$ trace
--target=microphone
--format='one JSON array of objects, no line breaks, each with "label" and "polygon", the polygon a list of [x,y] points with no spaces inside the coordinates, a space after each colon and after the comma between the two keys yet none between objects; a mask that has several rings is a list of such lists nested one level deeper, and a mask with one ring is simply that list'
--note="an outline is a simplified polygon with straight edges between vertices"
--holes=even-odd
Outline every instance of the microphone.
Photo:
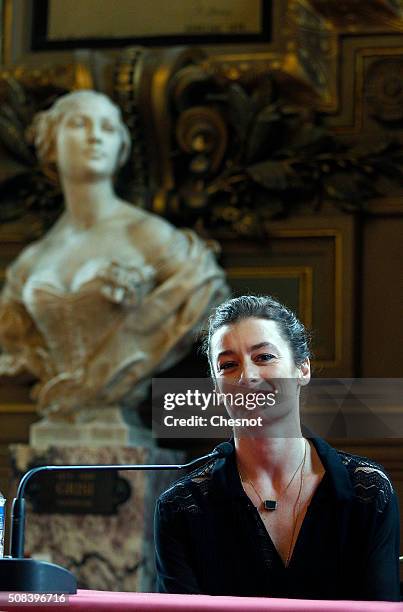
[{"label": "microphone", "polygon": [[233,446],[228,442],[223,442],[216,447],[209,453],[184,464],[110,464],[103,465],[99,464],[91,465],[46,465],[33,468],[26,473],[22,478],[19,484],[16,495],[13,501],[11,516],[10,556],[13,558],[24,558],[24,553],[25,511],[25,501],[24,494],[28,484],[37,474],[45,472],[76,471],[91,471],[156,470],[179,470],[189,468],[203,461],[215,458],[224,458],[233,452]]},{"label": "microphone", "polygon": [[[233,451],[233,446],[228,442],[222,442],[209,453],[183,464],[139,464],[47,465],[34,468],[25,473],[20,482],[12,505],[11,518],[10,558],[0,559],[0,590],[17,591],[31,590],[37,592],[51,592],[76,593],[76,579],[68,570],[56,565],[24,558],[25,522],[25,491],[28,484],[37,474],[44,472],[83,471],[112,471],[155,470],[180,470],[192,467],[199,463],[213,459],[228,457]],[[22,588],[21,579],[32,588]],[[8,587],[3,589],[6,582]]]},{"label": "microphone", "polygon": [[234,448],[230,442],[225,441],[216,446],[213,450],[211,454],[215,455],[219,458],[225,458],[229,456],[234,452]]}]

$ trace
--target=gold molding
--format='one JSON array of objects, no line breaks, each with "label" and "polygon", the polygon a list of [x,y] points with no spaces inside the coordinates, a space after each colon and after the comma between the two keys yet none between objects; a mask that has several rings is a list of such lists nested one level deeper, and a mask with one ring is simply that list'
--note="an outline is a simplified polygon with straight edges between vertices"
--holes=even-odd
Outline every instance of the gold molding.
[{"label": "gold molding", "polygon": [[83,64],[71,62],[55,64],[47,64],[40,67],[34,67],[22,64],[7,66],[0,66],[0,79],[13,78],[20,82],[23,87],[34,88],[44,86],[52,86],[69,91],[79,89],[94,89],[94,82],[89,68]]},{"label": "gold molding", "polygon": [[353,115],[353,121],[352,125],[332,126],[332,131],[338,133],[359,134],[363,127],[363,112],[365,73],[365,59],[371,57],[382,59],[390,57],[403,55],[403,47],[390,47],[382,48],[366,47],[358,49],[353,52],[354,62],[354,67],[351,72],[354,78],[354,95],[352,98],[354,102]]},{"label": "gold molding", "polygon": [[26,404],[2,403],[0,406],[0,414],[32,414],[36,413],[36,404]]},{"label": "gold molding", "polygon": [[372,215],[397,215],[401,216],[403,213],[403,196],[399,197],[398,196],[394,197],[390,196],[392,197],[387,197],[374,199],[368,202],[367,208],[368,212]]},{"label": "gold molding", "polygon": [[334,337],[335,355],[333,360],[313,360],[316,366],[330,369],[342,366],[343,328],[343,309],[342,290],[343,268],[343,236],[341,230],[334,228],[314,228],[310,229],[300,228],[292,228],[288,229],[273,229],[268,232],[268,236],[290,238],[294,238],[329,237],[334,239],[335,248],[334,255],[335,268],[334,271],[334,294],[335,314]]},{"label": "gold molding", "polygon": [[3,29],[2,57],[2,63],[5,64],[11,63],[12,59],[12,35],[13,13],[13,0],[4,0],[3,15],[4,22]]},{"label": "gold molding", "polygon": [[297,91],[305,98],[320,105],[325,104],[321,98],[328,95],[316,91],[312,86],[300,61],[294,51],[291,49],[282,53],[267,51],[263,52],[253,51],[248,53],[214,54],[208,56],[201,65],[208,72],[219,75],[230,81],[252,81],[270,72],[275,74],[289,89]]},{"label": "gold molding", "polygon": [[331,24],[332,27],[338,30],[350,32],[355,32],[360,28],[367,32],[375,32],[382,31],[386,28],[402,29],[403,6],[398,6],[396,0],[373,0],[365,3],[354,0],[323,0],[307,0],[313,9]]},{"label": "gold molding", "polygon": [[299,280],[299,293],[298,298],[300,309],[300,316],[304,324],[309,328],[312,326],[312,268],[308,266],[279,266],[231,266],[225,269],[228,278],[268,278],[295,278]]},{"label": "gold molding", "polygon": [[[289,0],[285,28],[286,32],[285,51],[251,51],[247,53],[211,54],[204,63],[214,71],[222,73],[227,79],[236,81],[256,76],[266,71],[281,73],[284,77],[288,77],[294,81],[294,89],[297,82],[315,91],[319,95],[318,110],[329,113],[337,113],[341,104],[340,93],[341,66],[340,61],[344,55],[342,37],[355,35],[378,36],[399,35],[403,28],[403,20],[398,11],[392,19],[385,7],[383,19],[376,19],[374,23],[361,24],[360,28],[355,24],[351,24],[347,18],[345,23],[338,23],[338,19],[326,18],[310,0]],[[311,61],[322,74],[322,82],[315,82],[307,67]],[[395,50],[391,47],[377,49],[378,54],[402,53],[402,48]],[[382,12],[383,0],[378,3],[378,9]],[[353,13],[357,8],[357,1],[352,3]],[[298,10],[303,10],[303,16],[298,14]],[[359,7],[360,15],[363,7]]]}]

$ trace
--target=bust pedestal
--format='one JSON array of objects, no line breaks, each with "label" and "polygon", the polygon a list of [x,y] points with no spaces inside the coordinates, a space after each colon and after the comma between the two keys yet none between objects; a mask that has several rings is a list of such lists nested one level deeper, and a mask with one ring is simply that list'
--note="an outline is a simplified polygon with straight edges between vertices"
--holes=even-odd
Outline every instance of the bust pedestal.
[{"label": "bust pedestal", "polygon": [[[73,478],[63,473],[49,481],[44,475],[39,475],[32,481],[31,500],[28,487],[25,551],[28,555],[54,562],[72,571],[77,578],[80,588],[99,590],[152,592],[155,588],[153,525],[153,514],[155,501],[159,494],[181,475],[177,470],[167,471],[143,471],[119,472],[119,483],[111,482],[111,474],[103,480],[98,476],[107,472],[96,472],[96,479],[87,473],[80,478],[76,472]],[[127,448],[117,447],[92,448],[73,446],[34,449],[24,444],[11,447],[15,486],[25,471],[36,465],[55,464],[140,464],[181,463],[184,455],[176,451],[146,447]],[[43,494],[52,507],[52,514],[43,502]],[[120,504],[115,502],[122,496],[122,488],[127,499]],[[110,514],[99,514],[100,510]],[[33,512],[32,498],[35,508]]]},{"label": "bust pedestal", "polygon": [[76,413],[74,422],[63,420],[43,419],[30,426],[30,446],[34,448],[46,448],[50,446],[83,446],[88,447],[121,446],[128,446],[130,435],[129,428],[122,418],[121,410],[117,405],[98,408],[84,409]]}]

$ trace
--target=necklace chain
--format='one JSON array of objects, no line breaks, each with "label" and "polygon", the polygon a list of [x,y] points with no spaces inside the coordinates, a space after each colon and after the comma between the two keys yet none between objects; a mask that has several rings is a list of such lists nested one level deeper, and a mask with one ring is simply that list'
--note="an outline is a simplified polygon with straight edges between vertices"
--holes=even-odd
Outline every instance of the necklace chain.
[{"label": "necklace chain", "polygon": [[[305,438],[304,450],[304,454],[302,459],[300,463],[299,463],[290,480],[286,486],[280,494],[275,502],[276,504],[286,492],[292,483],[296,475],[305,462],[306,454],[306,440]],[[250,485],[253,489],[260,500],[263,507],[265,507],[265,503],[264,500],[256,488],[251,480],[245,479],[243,475],[241,470],[239,470],[240,477],[242,482]]]},{"label": "necklace chain", "polygon": [[298,494],[297,499],[294,506],[294,521],[292,534],[287,556],[285,566],[288,567],[290,561],[292,549],[293,547],[295,534],[298,521],[300,513],[300,499],[303,487],[304,474],[305,462],[306,457],[307,443],[305,439],[305,448],[303,461],[302,465],[301,474],[300,485]]},{"label": "necklace chain", "polygon": [[[300,500],[303,487],[305,462],[306,461],[307,445],[306,438],[303,458],[294,473],[291,479],[285,489],[281,493],[278,499],[284,494],[291,484],[300,468],[301,468],[301,473],[300,484],[298,494],[293,510],[293,529],[286,559],[285,566],[288,567],[290,561],[298,520],[300,513]],[[253,484],[250,480],[244,480],[241,471],[240,474],[242,482],[245,482],[250,484],[256,493],[260,500],[264,507],[264,501],[261,496],[258,492]]]}]

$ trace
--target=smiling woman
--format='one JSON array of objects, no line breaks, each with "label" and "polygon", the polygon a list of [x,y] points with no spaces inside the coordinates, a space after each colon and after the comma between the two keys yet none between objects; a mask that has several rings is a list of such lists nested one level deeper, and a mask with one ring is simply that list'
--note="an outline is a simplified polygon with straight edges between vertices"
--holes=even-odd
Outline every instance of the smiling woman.
[{"label": "smiling woman", "polygon": [[128,132],[121,119],[119,108],[105,95],[91,91],[79,91],[61,97],[49,110],[39,114],[30,131],[45,172],[60,179],[65,201],[65,211],[48,233],[25,249],[7,272],[7,280],[0,302],[0,342],[5,350],[0,359],[0,373],[11,375],[24,370],[30,371],[38,380],[35,393],[41,412],[51,418],[62,420],[90,420],[96,409],[114,406],[125,397],[133,407],[141,399],[153,373],[170,367],[184,356],[211,305],[219,303],[227,293],[223,270],[216,263],[213,250],[191,230],[178,230],[162,219],[120,199],[114,191],[113,180],[117,170],[128,157],[130,142]]},{"label": "smiling woman", "polygon": [[[317,599],[399,600],[399,518],[396,494],[382,467],[367,459],[335,450],[321,438],[303,436],[299,413],[300,388],[310,382],[310,372],[308,334],[293,312],[270,297],[241,296],[219,305],[212,315],[205,345],[213,378],[220,392],[227,390],[228,386],[257,394],[258,390],[274,390],[276,403],[259,411],[264,425],[258,434],[255,425],[249,430],[235,419],[233,423],[232,454],[222,459],[215,459],[177,482],[158,499],[155,515],[155,534],[158,587],[162,592]],[[230,416],[240,413],[226,399],[226,408]]]}]

